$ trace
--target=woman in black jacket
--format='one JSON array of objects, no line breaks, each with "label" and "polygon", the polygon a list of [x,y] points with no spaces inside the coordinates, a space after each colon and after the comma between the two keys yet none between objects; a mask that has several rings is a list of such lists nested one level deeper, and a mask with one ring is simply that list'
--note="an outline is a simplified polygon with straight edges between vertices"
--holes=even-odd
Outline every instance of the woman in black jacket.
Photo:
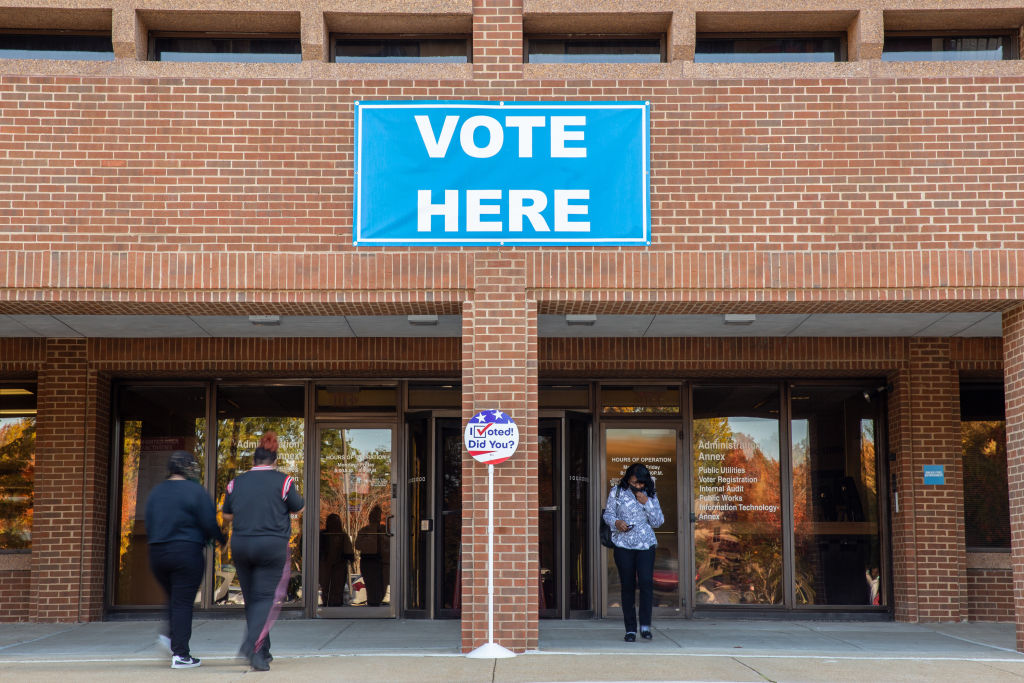
[{"label": "woman in black jacket", "polygon": [[200,665],[200,660],[192,657],[189,650],[193,605],[204,571],[203,547],[211,540],[224,544],[225,539],[218,525],[214,505],[207,491],[194,480],[198,478],[198,465],[192,453],[185,451],[174,451],[168,460],[168,477],[151,491],[145,507],[145,521],[148,538],[151,571],[168,596],[168,613],[170,646],[172,653],[171,668],[192,668]]}]

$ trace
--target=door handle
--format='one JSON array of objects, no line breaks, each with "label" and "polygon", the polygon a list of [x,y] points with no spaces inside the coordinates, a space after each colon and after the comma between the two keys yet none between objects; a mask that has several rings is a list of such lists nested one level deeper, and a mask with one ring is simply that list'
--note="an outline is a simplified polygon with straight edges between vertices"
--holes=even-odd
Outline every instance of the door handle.
[{"label": "door handle", "polygon": [[393,518],[394,520],[394,515],[390,515],[386,518],[385,529],[385,535],[393,538],[394,534],[391,529],[391,525]]}]

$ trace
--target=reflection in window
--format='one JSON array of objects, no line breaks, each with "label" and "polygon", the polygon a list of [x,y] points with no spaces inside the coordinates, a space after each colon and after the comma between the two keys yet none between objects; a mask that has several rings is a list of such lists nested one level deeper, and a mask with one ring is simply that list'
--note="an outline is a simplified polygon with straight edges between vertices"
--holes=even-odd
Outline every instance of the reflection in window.
[{"label": "reflection in window", "polygon": [[185,37],[156,37],[153,42],[152,61],[179,62],[231,62],[292,63],[301,61],[301,45],[298,38],[229,38]]},{"label": "reflection in window", "polygon": [[964,468],[964,500],[966,544],[971,549],[1005,550],[1010,548],[1010,536],[1004,395],[1002,383],[965,383],[961,384],[961,439]]},{"label": "reflection in window", "polygon": [[569,579],[569,610],[590,610],[590,538],[594,535],[588,532],[588,524],[590,503],[589,448],[590,426],[586,419],[570,417],[567,421],[568,431],[566,467],[568,480],[566,486],[569,515],[568,524],[568,556],[566,560]]},{"label": "reflection in window", "polygon": [[558,495],[556,487],[559,477],[557,464],[558,434],[558,429],[547,422],[539,428],[537,480],[538,484],[538,551],[540,594],[540,616],[557,616],[559,607],[557,589],[558,563],[556,550],[558,542]]},{"label": "reflection in window", "polygon": [[[252,467],[252,455],[264,435],[272,431],[276,434],[278,445],[277,469],[293,477],[300,493],[305,493],[303,470],[305,441],[304,390],[303,386],[238,385],[217,387],[216,466],[215,499],[219,520],[228,482]],[[215,579],[213,599],[218,605],[242,605],[243,599],[231,558],[229,542],[215,553]],[[302,604],[302,567],[301,514],[292,515],[291,550],[291,571],[284,606],[298,606]]]},{"label": "reflection in window", "polygon": [[693,391],[694,418],[693,433],[695,534],[696,600],[698,604],[779,604],[783,601],[780,478],[779,391],[777,386],[696,386]]},{"label": "reflection in window", "polygon": [[918,36],[886,36],[881,59],[885,61],[938,61],[997,60],[1011,59],[1011,37],[1006,35],[970,36]]},{"label": "reflection in window", "polygon": [[865,392],[863,386],[794,386],[792,392],[792,449],[796,598],[797,604],[824,605],[884,605],[886,601],[881,585],[881,566],[878,514],[878,488],[876,422],[878,395]]},{"label": "reflection in window", "polygon": [[678,414],[680,409],[680,391],[678,386],[625,386],[607,385],[602,386],[600,396],[602,412],[606,414],[632,415],[649,414]]},{"label": "reflection in window", "polygon": [[113,601],[115,605],[159,605],[165,601],[164,593],[150,572],[144,514],[146,501],[151,490],[167,477],[167,460],[174,450],[192,451],[200,465],[200,484],[204,473],[206,426],[206,389],[200,386],[125,386],[119,393],[121,492],[119,504],[119,544],[116,560],[116,574]]},{"label": "reflection in window", "polygon": [[409,38],[349,39],[339,38],[334,40],[334,61],[349,63],[467,63],[469,59],[469,40],[465,38]]},{"label": "reflection in window", "polygon": [[0,384],[0,550],[31,550],[34,485],[34,466],[36,423],[36,385],[27,383]]},{"label": "reflection in window", "polygon": [[661,40],[657,38],[560,38],[556,39],[532,38],[528,40],[527,59],[528,63],[658,63],[663,61]]},{"label": "reflection in window", "polygon": [[26,34],[0,34],[0,59],[88,60],[107,61],[114,59],[111,35]]},{"label": "reflection in window", "polygon": [[392,515],[392,431],[388,428],[333,429],[321,431],[320,454],[320,502],[319,517],[322,539],[326,540],[327,522],[332,516],[337,518],[336,534],[344,541],[343,546],[351,545],[350,574],[348,563],[335,564],[334,576],[325,575],[334,559],[324,555],[325,545],[321,545],[320,580],[321,592],[319,604],[325,606],[376,607],[390,603],[390,534],[388,522]]},{"label": "reflection in window", "polygon": [[695,63],[768,63],[791,62],[836,62],[845,60],[842,40],[838,37],[753,37],[749,38],[702,38],[697,40],[695,56]]}]

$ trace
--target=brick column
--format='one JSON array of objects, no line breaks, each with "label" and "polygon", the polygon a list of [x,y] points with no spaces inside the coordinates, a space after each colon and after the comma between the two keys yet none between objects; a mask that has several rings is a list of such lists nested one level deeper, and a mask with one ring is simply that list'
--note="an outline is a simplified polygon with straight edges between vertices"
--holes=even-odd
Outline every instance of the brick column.
[{"label": "brick column", "polygon": [[85,519],[92,511],[83,509],[83,489],[88,452],[87,443],[88,368],[86,339],[49,339],[46,343],[45,363],[38,377],[37,432],[31,573],[31,620],[43,622],[85,620],[80,601],[82,590],[83,532],[93,520]]},{"label": "brick column", "polygon": [[[463,422],[482,409],[499,409],[511,415],[520,429],[519,450],[510,460],[495,466],[494,491],[495,566],[494,642],[518,653],[538,646],[537,622],[539,590],[537,460],[537,304],[525,295],[525,257],[507,250],[477,256],[474,266],[475,296],[463,306]],[[466,455],[463,460],[462,649],[467,652],[487,642],[487,498],[488,468]]]},{"label": "brick column", "polygon": [[473,0],[473,70],[475,78],[483,79],[520,78],[523,70],[523,43],[522,0]]},{"label": "brick column", "polygon": [[[909,368],[899,376],[897,393],[891,398],[900,402],[896,472],[901,512],[895,514],[893,526],[894,578],[897,619],[909,621],[959,621],[967,618],[967,587],[963,505],[963,478],[957,415],[959,383],[950,355],[948,340],[913,339],[908,342]],[[944,465],[944,485],[924,485],[923,465]]]},{"label": "brick column", "polygon": [[1024,653],[1024,304],[1002,314],[1004,363],[1006,436],[1007,440],[1007,473],[1008,477],[1013,579],[1013,595],[1016,630],[1016,649]]}]

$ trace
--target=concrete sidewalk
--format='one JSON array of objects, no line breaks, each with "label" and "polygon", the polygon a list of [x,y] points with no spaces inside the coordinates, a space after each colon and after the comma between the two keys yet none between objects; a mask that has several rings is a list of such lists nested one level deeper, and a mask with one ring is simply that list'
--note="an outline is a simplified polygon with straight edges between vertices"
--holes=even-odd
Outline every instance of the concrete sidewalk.
[{"label": "concrete sidewalk", "polygon": [[713,620],[664,621],[656,627],[654,640],[625,644],[620,623],[611,620],[542,622],[539,650],[507,660],[470,660],[459,654],[459,621],[361,620],[281,620],[272,633],[275,660],[268,674],[252,672],[235,657],[242,630],[242,620],[200,619],[194,623],[192,654],[203,659],[203,667],[186,672],[169,670],[169,658],[154,647],[157,622],[145,621],[78,624],[0,624],[0,680],[132,680],[183,676],[228,679],[246,676],[269,680],[299,677],[310,680],[395,681],[659,681],[913,681],[972,680],[1024,682],[1024,656],[1015,652],[1013,624],[976,623],[927,625],[867,622]]}]

